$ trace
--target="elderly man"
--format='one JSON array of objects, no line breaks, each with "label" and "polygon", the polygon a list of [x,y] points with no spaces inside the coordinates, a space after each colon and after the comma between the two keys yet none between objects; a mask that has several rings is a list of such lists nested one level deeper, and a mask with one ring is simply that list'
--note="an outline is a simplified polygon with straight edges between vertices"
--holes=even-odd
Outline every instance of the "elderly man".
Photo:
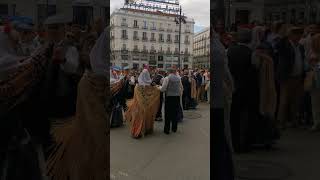
[{"label": "elderly man", "polygon": [[228,61],[231,74],[234,79],[234,83],[236,91],[233,94],[230,120],[231,120],[232,139],[234,147],[236,151],[244,152],[250,150],[249,122],[250,118],[250,114],[253,102],[258,97],[252,93],[257,91],[253,90],[254,78],[253,73],[254,69],[251,63],[252,51],[249,46],[251,39],[251,31],[247,29],[240,29],[238,35],[239,43],[233,46],[228,49]]},{"label": "elderly man", "polygon": [[304,68],[305,62],[305,50],[303,46],[298,42],[302,39],[303,29],[298,27],[294,27],[289,30],[288,38],[284,38],[279,45],[279,64],[278,75],[280,83],[280,102],[279,106],[278,119],[281,124],[281,128],[284,129],[286,128],[287,122],[291,120],[293,126],[297,126],[299,121],[298,117],[299,109],[303,93]]},{"label": "elderly man", "polygon": [[57,15],[48,18],[45,22],[47,28],[48,36],[48,44],[52,49],[52,59],[50,62],[47,77],[46,92],[49,94],[45,97],[51,97],[46,101],[50,103],[51,115],[59,117],[64,117],[73,115],[75,112],[76,100],[77,86],[79,67],[79,53],[77,49],[70,44],[66,43],[65,34],[65,24],[70,21],[61,15]]},{"label": "elderly man", "polygon": [[[156,73],[155,77],[153,79],[153,83],[156,85],[160,85],[158,86],[162,85],[162,84],[164,77],[164,71],[162,70],[157,70]],[[157,113],[156,120],[157,121],[162,121],[162,112],[163,96],[163,92],[160,92],[160,105]]]},{"label": "elderly man", "polygon": [[181,107],[180,101],[180,97],[182,93],[183,89],[183,84],[182,86],[181,80],[177,75],[175,69],[170,69],[168,70],[169,74],[163,81],[162,86],[159,87],[160,91],[164,92],[165,94],[165,120],[164,133],[166,134],[170,134],[170,125],[171,127],[172,132],[177,132],[177,125],[179,120],[181,120],[177,116],[177,112],[179,112]]},{"label": "elderly man", "polygon": [[217,158],[213,161],[214,171],[214,179],[234,179],[232,148],[231,138],[228,119],[229,118],[225,117],[229,109],[225,108],[227,103],[225,99],[227,91],[224,87],[224,80],[228,70],[228,66],[226,66],[225,48],[224,47],[220,40],[219,33],[223,31],[223,24],[219,20],[217,25],[214,24],[214,29],[210,31],[213,32],[211,41],[212,43],[211,49],[213,55],[211,60],[213,69],[213,84],[216,84],[213,87],[213,112],[214,117],[212,123],[213,141],[213,150]]}]

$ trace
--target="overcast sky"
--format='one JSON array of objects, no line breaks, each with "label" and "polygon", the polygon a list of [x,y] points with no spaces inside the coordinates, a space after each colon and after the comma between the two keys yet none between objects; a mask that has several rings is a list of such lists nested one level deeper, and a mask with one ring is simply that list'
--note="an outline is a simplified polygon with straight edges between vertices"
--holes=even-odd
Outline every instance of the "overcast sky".
[{"label": "overcast sky", "polygon": [[[208,27],[210,24],[210,0],[180,0],[180,4],[182,7],[182,9],[186,16],[193,18],[195,21],[195,25],[197,26],[201,26]],[[124,0],[110,0],[110,9],[111,13],[116,9],[120,8],[123,6],[124,2]]]}]

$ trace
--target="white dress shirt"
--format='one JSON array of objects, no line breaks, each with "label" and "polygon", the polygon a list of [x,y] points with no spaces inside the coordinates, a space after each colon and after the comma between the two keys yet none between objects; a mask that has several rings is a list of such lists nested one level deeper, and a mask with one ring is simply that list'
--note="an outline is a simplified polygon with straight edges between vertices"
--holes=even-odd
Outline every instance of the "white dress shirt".
[{"label": "white dress shirt", "polygon": [[[173,76],[172,75],[171,73],[170,75],[164,78],[163,79],[162,86],[159,86],[159,90],[162,92],[166,92],[168,86],[169,80],[169,76]],[[183,86],[181,80],[180,81],[180,92],[181,96],[183,92]]]},{"label": "white dress shirt", "polygon": [[77,73],[79,65],[79,55],[78,51],[75,47],[71,46],[70,45],[67,49],[65,56],[66,62],[60,65],[61,69],[66,72],[69,73],[73,73],[71,74]]}]

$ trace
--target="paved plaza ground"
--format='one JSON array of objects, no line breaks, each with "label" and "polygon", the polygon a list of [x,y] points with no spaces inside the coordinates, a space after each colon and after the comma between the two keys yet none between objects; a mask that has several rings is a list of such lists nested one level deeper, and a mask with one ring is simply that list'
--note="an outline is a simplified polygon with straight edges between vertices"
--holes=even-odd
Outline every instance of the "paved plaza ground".
[{"label": "paved plaza ground", "polygon": [[197,110],[184,111],[184,121],[178,125],[178,133],[167,135],[163,133],[164,122],[155,122],[155,130],[153,134],[137,140],[131,137],[129,131],[128,126],[112,129],[111,134],[110,155],[111,159],[110,163],[111,179],[114,180],[210,180],[210,172],[209,168],[210,162],[210,105],[207,103],[203,103],[199,105]]},{"label": "paved plaza ground", "polygon": [[263,149],[257,150],[246,154],[236,155],[238,176],[240,180],[320,180],[320,132],[311,132],[306,129],[300,128],[298,129],[290,129],[284,133],[281,139],[275,147],[276,149],[271,151],[267,151]]}]

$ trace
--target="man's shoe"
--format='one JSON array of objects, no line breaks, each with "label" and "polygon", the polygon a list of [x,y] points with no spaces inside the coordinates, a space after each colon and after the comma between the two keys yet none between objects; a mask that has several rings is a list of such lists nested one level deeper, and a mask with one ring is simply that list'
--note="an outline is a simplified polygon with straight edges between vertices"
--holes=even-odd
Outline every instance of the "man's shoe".
[{"label": "man's shoe", "polygon": [[169,132],[164,131],[165,134],[169,135],[171,133]]}]

